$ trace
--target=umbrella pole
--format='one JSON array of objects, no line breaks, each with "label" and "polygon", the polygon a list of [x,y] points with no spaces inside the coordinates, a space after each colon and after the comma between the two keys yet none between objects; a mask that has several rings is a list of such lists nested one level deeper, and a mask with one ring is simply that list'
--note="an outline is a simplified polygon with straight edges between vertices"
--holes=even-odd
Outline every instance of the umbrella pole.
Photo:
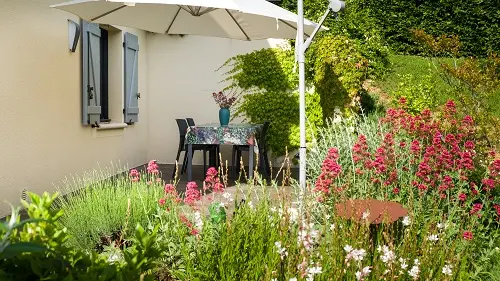
[{"label": "umbrella pole", "polygon": [[299,176],[300,191],[299,196],[299,210],[302,215],[302,203],[305,195],[306,187],[306,131],[305,124],[306,120],[305,107],[305,69],[304,40],[304,23],[303,0],[298,0],[297,9],[298,15],[297,38],[298,43],[297,44],[298,58],[297,58],[299,69],[299,107],[300,129],[300,142],[299,155],[300,159]]},{"label": "umbrella pole", "polygon": [[303,201],[306,191],[306,122],[305,99],[305,52],[311,43],[317,33],[328,16],[330,12],[338,12],[346,7],[344,1],[330,0],[329,6],[325,12],[319,23],[309,38],[304,43],[304,21],[303,0],[298,0],[297,5],[298,22],[297,29],[297,38],[296,51],[298,55],[297,60],[299,68],[299,107],[300,129],[300,142],[299,155],[300,159],[299,176],[300,193],[299,194],[299,213],[302,214],[303,205]]}]

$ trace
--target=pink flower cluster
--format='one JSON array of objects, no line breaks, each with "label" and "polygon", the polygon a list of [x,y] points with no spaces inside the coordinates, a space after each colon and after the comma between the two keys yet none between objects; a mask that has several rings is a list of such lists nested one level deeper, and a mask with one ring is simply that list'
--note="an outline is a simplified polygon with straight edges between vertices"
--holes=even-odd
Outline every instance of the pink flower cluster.
[{"label": "pink flower cluster", "polygon": [[[382,136],[382,140],[374,151],[370,151],[366,135],[360,135],[352,148],[352,159],[355,166],[354,173],[356,177],[364,178],[368,181],[383,188],[389,188],[396,196],[403,188],[410,193],[413,187],[421,196],[427,194],[437,195],[436,198],[457,200],[472,215],[479,216],[485,211],[485,207],[490,205],[480,201],[482,197],[477,196],[484,194],[489,200],[494,201],[494,190],[500,186],[500,159],[494,152],[490,153],[491,161],[488,167],[488,173],[481,181],[480,187],[470,179],[477,169],[475,162],[476,152],[474,119],[470,116],[459,118],[454,101],[449,101],[444,105],[442,115],[437,118],[428,109],[417,115],[410,114],[403,109],[389,109],[384,117],[380,119],[380,126],[389,130]],[[338,152],[337,148],[331,148],[323,162],[320,175],[316,181],[314,191],[321,193],[320,199],[330,195],[335,190],[340,191],[347,186],[338,179],[342,169],[338,163]],[[493,207],[500,221],[500,203]],[[410,182],[411,186],[407,186],[405,182]],[[470,190],[463,190],[464,185]]]},{"label": "pink flower cluster", "polygon": [[205,180],[204,181],[204,190],[211,189],[215,192],[224,192],[225,187],[223,183],[221,183],[218,173],[217,169],[213,167],[210,167],[207,171]]},{"label": "pink flower cluster", "polygon": [[[410,151],[415,157],[413,161],[418,164],[416,175],[419,181],[414,181],[413,185],[423,192],[430,188],[436,188],[439,190],[441,199],[447,197],[446,191],[454,187],[456,179],[454,179],[449,175],[458,173],[458,180],[467,181],[469,175],[475,168],[474,162],[475,150],[474,152],[475,144],[469,138],[474,131],[474,123],[472,117],[468,116],[464,117],[461,122],[457,121],[456,107],[453,101],[448,101],[444,107],[444,120],[433,120],[430,111],[426,110],[419,115],[414,116],[401,109],[392,109],[388,110],[386,116],[382,119],[382,123],[388,124],[394,134],[404,133],[414,138],[410,147]],[[459,199],[465,202],[466,195],[464,194]],[[450,132],[443,134],[445,130]]]},{"label": "pink flower cluster", "polygon": [[197,182],[188,182],[186,186],[186,190],[185,194],[184,203],[188,205],[193,206],[195,203],[201,199],[201,194],[196,183]]},{"label": "pink flower cluster", "polygon": [[137,169],[131,169],[129,173],[129,176],[132,182],[138,182],[140,179],[140,174]]},{"label": "pink flower cluster", "polygon": [[[323,193],[325,195],[329,195],[332,189],[335,185],[335,179],[337,179],[342,172],[342,168],[337,162],[339,156],[337,148],[331,148],[328,153],[322,165],[322,172],[316,181],[314,191]],[[335,191],[339,192],[342,191],[342,188],[336,186]],[[321,196],[318,200],[322,200]]]},{"label": "pink flower cluster", "polygon": [[159,167],[156,161],[157,160],[150,160],[147,167],[147,172],[155,175],[159,173]]}]

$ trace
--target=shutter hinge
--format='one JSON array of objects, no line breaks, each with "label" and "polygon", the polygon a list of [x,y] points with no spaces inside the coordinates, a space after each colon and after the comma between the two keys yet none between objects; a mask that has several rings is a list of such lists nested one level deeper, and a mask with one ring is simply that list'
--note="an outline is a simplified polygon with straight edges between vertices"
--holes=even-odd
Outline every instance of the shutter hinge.
[{"label": "shutter hinge", "polygon": [[91,99],[93,99],[93,92],[94,88],[92,86],[88,85],[87,86],[88,98]]}]

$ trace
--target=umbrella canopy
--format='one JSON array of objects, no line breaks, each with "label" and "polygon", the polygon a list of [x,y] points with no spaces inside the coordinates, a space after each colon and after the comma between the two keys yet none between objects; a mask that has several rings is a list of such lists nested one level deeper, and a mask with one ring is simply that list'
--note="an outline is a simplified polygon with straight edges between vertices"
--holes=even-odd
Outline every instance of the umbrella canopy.
[{"label": "umbrella canopy", "polygon": [[[157,33],[168,34],[185,34],[229,38],[243,40],[255,40],[272,38],[295,39],[297,35],[297,15],[264,0],[132,0],[127,2],[115,0],[74,0],[51,6],[74,14],[88,21],[103,24],[110,24],[136,28]],[[304,35],[309,36],[317,25],[312,22],[304,19]]]}]

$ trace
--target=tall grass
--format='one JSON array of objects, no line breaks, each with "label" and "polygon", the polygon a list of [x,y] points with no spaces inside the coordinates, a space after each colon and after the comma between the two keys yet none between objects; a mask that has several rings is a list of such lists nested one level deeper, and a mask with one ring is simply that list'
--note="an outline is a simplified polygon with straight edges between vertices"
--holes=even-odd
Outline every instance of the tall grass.
[{"label": "tall grass", "polygon": [[129,235],[133,235],[133,231],[137,223],[146,226],[151,226],[150,217],[158,205],[157,201],[163,193],[162,183],[146,177],[137,182],[132,182],[128,174],[128,169],[114,166],[86,173],[82,176],[75,176],[66,180],[62,186],[58,187],[60,193],[66,195],[55,202],[56,208],[64,209],[64,213],[59,222],[67,228],[72,237],[67,244],[86,250],[95,248],[102,244],[107,244],[114,236],[119,235],[126,239]]}]

